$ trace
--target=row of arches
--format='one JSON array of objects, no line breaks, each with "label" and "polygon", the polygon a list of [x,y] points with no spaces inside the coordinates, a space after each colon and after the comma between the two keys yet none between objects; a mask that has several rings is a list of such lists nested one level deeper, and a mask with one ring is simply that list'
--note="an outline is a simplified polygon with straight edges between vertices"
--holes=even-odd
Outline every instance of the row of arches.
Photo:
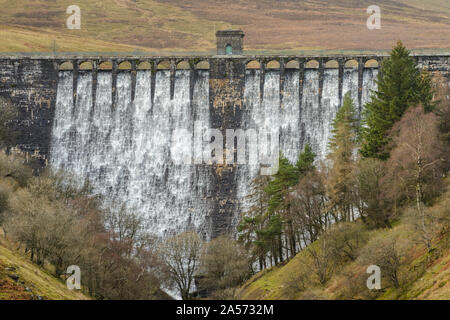
[{"label": "row of arches", "polygon": [[[318,69],[320,65],[319,61],[315,60],[309,60],[303,65],[307,69]],[[344,62],[344,68],[354,69],[358,68],[359,64],[357,60],[352,59]],[[272,60],[264,64],[266,69],[280,69],[280,62],[276,60]],[[285,69],[300,69],[300,62],[296,60],[292,60],[285,64]],[[261,63],[256,60],[252,60],[246,64],[246,69],[261,69]],[[324,68],[329,69],[339,68],[339,62],[336,60],[329,60],[324,64]],[[366,68],[378,68],[379,64],[377,60],[373,59],[365,61],[364,66]]]},{"label": "row of arches", "polygon": [[[93,65],[92,61],[79,61],[78,66],[79,70],[93,70]],[[159,61],[155,68],[158,70],[167,70],[171,68],[171,62],[168,60]],[[152,70],[152,64],[148,61],[142,61],[136,65],[137,70]],[[176,69],[181,70],[187,70],[191,69],[191,64],[187,61],[184,60],[179,62],[175,65]],[[313,59],[306,62],[303,66],[307,69],[315,69],[319,68],[319,61]],[[261,69],[261,62],[257,60],[253,60],[246,63],[246,69]],[[264,63],[266,69],[280,69],[280,62],[276,60],[271,60],[271,61]],[[364,68],[379,68],[379,63],[376,59],[371,59],[364,62]],[[201,70],[210,68],[209,62],[205,60],[194,63],[195,69]],[[290,60],[285,65],[285,69],[300,69],[300,62],[296,60]],[[357,60],[352,59],[345,61],[344,68],[357,69],[359,64]],[[103,61],[98,66],[98,70],[112,70],[113,65],[111,61]],[[336,60],[329,60],[324,64],[324,68],[329,69],[339,68],[339,62]],[[118,70],[132,70],[132,64],[128,61],[124,61],[118,64]],[[59,67],[60,70],[73,70],[73,63],[70,61],[62,62]]]},{"label": "row of arches", "polygon": [[[91,61],[80,61],[78,64],[78,70],[91,70],[95,67]],[[168,60],[162,60],[154,67],[158,70],[166,70],[171,69],[171,62]],[[152,70],[152,64],[148,61],[143,61],[136,65],[136,70]],[[98,70],[112,70],[113,64],[111,61],[105,61],[98,64]],[[59,65],[59,70],[73,70],[75,65],[70,61],[65,61]],[[176,64],[176,69],[181,70],[187,70],[191,69],[191,64],[187,61],[181,61]],[[196,70],[210,69],[210,65],[208,61],[201,61],[194,64]],[[124,61],[118,64],[118,70],[132,70],[132,64],[128,61]]]}]

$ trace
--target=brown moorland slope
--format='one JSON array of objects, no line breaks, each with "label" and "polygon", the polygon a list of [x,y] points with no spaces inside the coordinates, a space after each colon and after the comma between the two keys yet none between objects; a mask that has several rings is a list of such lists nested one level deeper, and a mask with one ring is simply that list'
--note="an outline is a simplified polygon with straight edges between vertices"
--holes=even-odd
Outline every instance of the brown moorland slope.
[{"label": "brown moorland slope", "polygon": [[[370,0],[177,0],[106,0],[100,1],[74,0],[0,0],[0,52],[27,52],[52,51],[55,39],[57,51],[111,51],[128,52],[132,51],[155,52],[205,52],[214,50],[214,30],[238,27],[246,32],[246,49],[286,51],[293,50],[382,50],[390,48],[396,40],[401,39],[411,49],[450,48],[450,2],[446,0],[381,0],[376,3],[381,8],[382,30],[367,30],[367,7],[375,3]],[[81,30],[68,30],[65,25],[67,17],[66,8],[73,3],[81,7]]]}]

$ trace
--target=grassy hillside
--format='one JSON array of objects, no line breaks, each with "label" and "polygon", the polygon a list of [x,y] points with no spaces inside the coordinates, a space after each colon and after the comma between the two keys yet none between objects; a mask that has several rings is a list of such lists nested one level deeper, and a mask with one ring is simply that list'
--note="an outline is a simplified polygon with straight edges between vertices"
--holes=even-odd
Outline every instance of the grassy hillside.
[{"label": "grassy hillside", "polygon": [[[307,249],[302,251],[285,264],[265,270],[255,275],[240,288],[238,295],[239,299],[255,299],[259,300],[284,299],[424,299],[450,299],[450,241],[448,231],[434,242],[432,251],[428,252],[419,241],[420,236],[412,230],[407,217],[395,223],[393,229],[383,229],[368,231],[368,243],[360,249],[358,258],[354,261],[347,262],[342,265],[333,267],[334,271],[332,276],[326,284],[322,285],[318,282],[311,257]],[[387,239],[396,239],[396,245],[400,252],[400,267],[398,273],[401,285],[397,288],[391,285],[382,268],[381,290],[367,290],[366,281],[370,275],[365,273],[367,266],[374,263],[362,257],[372,250],[376,250],[383,245]],[[450,215],[449,207],[450,191],[442,196],[439,202],[434,205],[432,210],[443,212],[447,219]],[[322,246],[322,240],[318,240],[307,248],[316,249]],[[334,263],[330,261],[330,265]]]},{"label": "grassy hillside", "polygon": [[285,0],[279,1],[263,0],[106,0],[99,2],[84,0],[76,1],[81,9],[81,30],[69,30],[64,26],[67,18],[66,8],[74,2],[66,0],[20,0],[14,1],[0,0],[0,52],[25,52],[52,51],[55,39],[58,51],[108,51],[129,52],[137,50],[145,52],[213,52],[215,45],[214,31],[219,29],[238,28],[246,31],[246,48],[250,50],[275,50],[279,51],[300,50],[378,50],[390,48],[397,39],[402,39],[409,48],[450,48],[450,3],[445,0],[384,0],[377,3],[382,9],[382,30],[369,31],[366,27],[367,14],[366,9],[374,1],[336,0],[307,0],[303,1]]},{"label": "grassy hillside", "polygon": [[85,300],[90,298],[76,290],[72,291],[68,289],[62,280],[57,279],[45,270],[30,262],[28,258],[22,255],[14,249],[12,244],[4,239],[2,231],[0,228],[0,300],[34,300],[38,299],[51,300]]},{"label": "grassy hillside", "polygon": [[[348,290],[345,283],[349,280],[345,272],[334,277],[326,286],[315,285],[310,285],[304,290],[300,290],[296,289],[296,284],[291,282],[296,281],[295,276],[302,267],[302,264],[309,258],[305,251],[299,254],[285,265],[272,268],[257,274],[244,285],[240,290],[238,297],[245,300],[250,299],[262,300],[293,299],[351,299],[355,298],[398,299],[450,299],[450,249],[440,247],[439,257],[428,265],[421,277],[410,281],[403,289],[386,288],[381,291],[379,295],[375,295],[371,297],[363,296],[358,296],[350,297],[346,291]],[[411,264],[411,268],[419,266],[428,257],[422,248],[410,253],[418,256],[416,260]],[[346,271],[353,269],[359,271],[360,275],[365,273],[365,269],[355,263],[346,266]],[[392,232],[398,232],[400,227],[396,227]],[[363,279],[366,280],[369,275]]]}]

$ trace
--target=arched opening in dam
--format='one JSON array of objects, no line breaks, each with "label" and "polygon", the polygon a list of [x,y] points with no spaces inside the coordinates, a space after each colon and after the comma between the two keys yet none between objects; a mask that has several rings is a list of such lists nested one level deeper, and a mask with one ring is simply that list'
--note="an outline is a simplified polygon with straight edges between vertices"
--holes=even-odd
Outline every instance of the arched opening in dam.
[{"label": "arched opening in dam", "polygon": [[160,70],[166,70],[170,69],[171,66],[169,61],[167,60],[162,60],[164,61],[160,61],[157,65],[157,69]]},{"label": "arched opening in dam", "polygon": [[285,66],[286,69],[299,69],[300,67],[300,63],[296,60],[291,60],[287,62]]},{"label": "arched opening in dam", "polygon": [[93,65],[91,61],[84,61],[80,63],[79,64],[79,70],[85,71],[90,70],[94,69],[93,68]]},{"label": "arched opening in dam", "polygon": [[110,61],[104,61],[100,63],[98,69],[101,70],[112,70],[112,62]]},{"label": "arched opening in dam", "polygon": [[65,71],[69,70],[73,70],[73,63],[69,61],[68,61],[61,63],[59,66],[59,70],[65,70]]},{"label": "arched opening in dam", "polygon": [[335,69],[339,68],[339,62],[336,60],[328,60],[325,64],[325,66],[324,67],[328,69]]},{"label": "arched opening in dam", "polygon": [[249,62],[246,65],[246,69],[260,69],[261,67],[261,66],[260,62],[256,61],[257,60],[253,60]]},{"label": "arched opening in dam", "polygon": [[305,67],[307,69],[318,69],[319,67],[319,62],[316,60],[310,60],[306,62]]},{"label": "arched opening in dam", "polygon": [[196,64],[196,69],[199,70],[209,70],[210,68],[210,63],[207,61],[201,61]]},{"label": "arched opening in dam", "polygon": [[128,61],[124,61],[122,62],[118,65],[118,69],[121,70],[131,70],[132,66],[130,62]]},{"label": "arched opening in dam", "polygon": [[146,61],[143,61],[139,63],[137,67],[138,70],[151,70],[152,68],[152,66],[150,62]]},{"label": "arched opening in dam", "polygon": [[280,69],[280,62],[276,60],[272,60],[266,63],[266,69]]},{"label": "arched opening in dam", "polygon": [[177,64],[176,69],[181,70],[187,70],[191,69],[191,68],[190,64],[186,61],[182,61]]}]

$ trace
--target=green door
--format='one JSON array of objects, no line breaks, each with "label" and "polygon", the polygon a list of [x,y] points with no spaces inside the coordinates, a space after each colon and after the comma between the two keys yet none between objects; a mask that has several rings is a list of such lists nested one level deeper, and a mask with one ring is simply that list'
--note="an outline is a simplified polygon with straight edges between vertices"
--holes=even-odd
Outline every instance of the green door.
[{"label": "green door", "polygon": [[225,49],[226,49],[225,51],[226,55],[232,55],[232,46],[228,44]]}]

